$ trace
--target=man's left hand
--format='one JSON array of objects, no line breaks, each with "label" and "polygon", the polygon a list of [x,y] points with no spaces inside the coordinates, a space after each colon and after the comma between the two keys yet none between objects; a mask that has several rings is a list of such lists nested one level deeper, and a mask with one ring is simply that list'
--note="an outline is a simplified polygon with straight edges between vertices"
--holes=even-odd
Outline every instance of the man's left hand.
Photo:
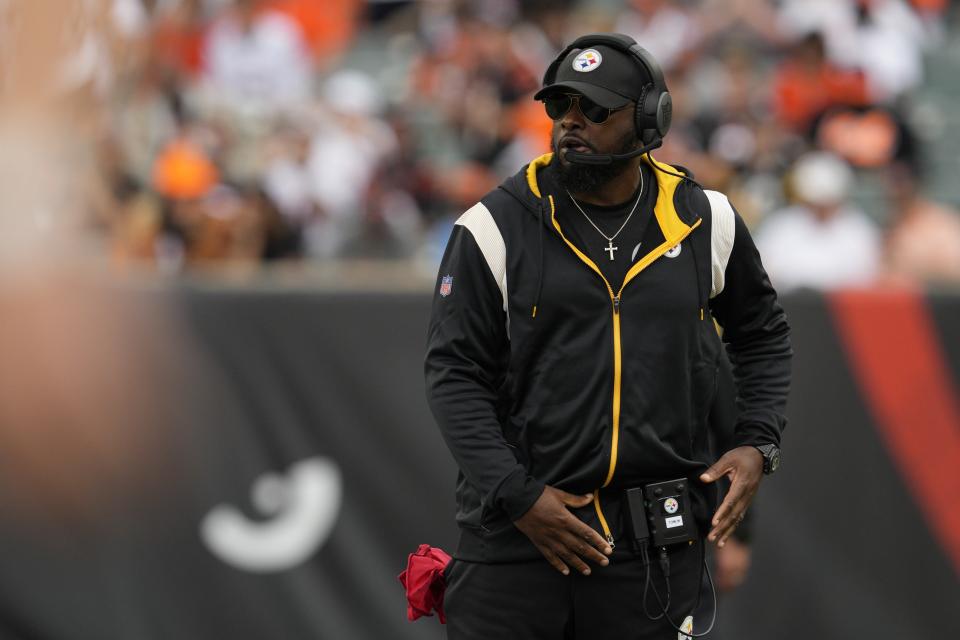
[{"label": "man's left hand", "polygon": [[763,457],[759,450],[752,446],[742,446],[727,452],[705,472],[700,477],[702,482],[711,483],[726,475],[730,478],[731,486],[724,499],[714,515],[712,522],[712,529],[708,535],[708,540],[716,543],[718,547],[723,547],[730,536],[742,520],[758,489],[763,470]]}]

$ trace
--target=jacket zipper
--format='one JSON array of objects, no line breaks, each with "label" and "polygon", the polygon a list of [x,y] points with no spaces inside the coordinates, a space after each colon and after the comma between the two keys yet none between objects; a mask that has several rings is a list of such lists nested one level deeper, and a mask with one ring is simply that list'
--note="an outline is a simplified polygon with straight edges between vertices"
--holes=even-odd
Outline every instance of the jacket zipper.
[{"label": "jacket zipper", "polygon": [[[676,238],[666,241],[641,259],[630,268],[619,291],[615,294],[611,285],[594,262],[574,245],[564,234],[555,216],[555,203],[552,195],[547,195],[551,208],[551,222],[560,236],[570,249],[589,267],[599,276],[604,283],[611,299],[612,310],[614,352],[614,377],[612,407],[612,428],[610,462],[607,474],[601,488],[605,488],[612,482],[616,468],[619,440],[619,429],[621,402],[622,356],[620,319],[620,308],[623,292],[628,283],[643,270],[668,250],[683,241],[703,220],[699,219]],[[606,539],[613,546],[614,540],[610,528],[602,512],[599,499],[599,489],[594,494],[594,505]]]},{"label": "jacket zipper", "polygon": [[599,521],[604,532],[605,538],[609,545],[613,548],[615,547],[615,542],[608,524],[601,508],[599,497],[599,489],[594,494],[593,500],[595,508]]}]

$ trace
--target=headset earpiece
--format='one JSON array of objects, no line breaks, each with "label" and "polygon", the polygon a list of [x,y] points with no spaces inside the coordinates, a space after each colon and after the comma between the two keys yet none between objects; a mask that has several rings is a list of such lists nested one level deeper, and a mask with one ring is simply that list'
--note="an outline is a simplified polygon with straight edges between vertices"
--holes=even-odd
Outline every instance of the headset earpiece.
[{"label": "headset earpiece", "polygon": [[665,136],[671,125],[672,121],[672,98],[669,92],[660,93],[656,110],[657,129],[660,137]]},{"label": "headset earpiece", "polygon": [[[662,70],[657,62],[649,52],[627,37],[622,36],[633,43],[625,48],[647,70],[650,77],[653,90],[644,92],[642,111],[642,119],[638,114],[638,119],[643,123],[638,134],[641,139],[653,136],[663,138],[669,130],[672,119],[672,99],[666,86]],[[638,102],[638,108],[642,107]]]},{"label": "headset earpiece", "polygon": [[637,102],[634,115],[635,129],[637,137],[644,145],[652,142],[657,132],[649,126],[651,119],[651,112],[648,105],[648,98],[655,98],[655,95],[651,92],[652,85],[648,84],[643,87]]}]

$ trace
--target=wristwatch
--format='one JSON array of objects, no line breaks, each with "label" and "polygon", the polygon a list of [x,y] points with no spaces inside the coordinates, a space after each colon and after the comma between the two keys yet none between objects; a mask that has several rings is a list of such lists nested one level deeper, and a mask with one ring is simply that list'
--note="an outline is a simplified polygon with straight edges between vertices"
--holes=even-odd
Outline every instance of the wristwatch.
[{"label": "wristwatch", "polygon": [[779,468],[781,460],[781,455],[779,447],[773,444],[767,444],[763,445],[753,445],[759,450],[763,457],[763,474],[769,475],[775,472]]}]

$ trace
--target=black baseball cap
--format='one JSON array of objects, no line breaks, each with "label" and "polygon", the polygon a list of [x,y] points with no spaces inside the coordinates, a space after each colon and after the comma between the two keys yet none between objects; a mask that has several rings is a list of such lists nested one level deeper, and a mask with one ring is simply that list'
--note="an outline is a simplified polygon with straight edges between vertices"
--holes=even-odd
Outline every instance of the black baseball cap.
[{"label": "black baseball cap", "polygon": [[580,93],[602,106],[613,109],[625,106],[628,102],[640,99],[644,86],[653,82],[645,68],[630,54],[622,50],[604,45],[597,45],[571,51],[559,64],[552,83],[544,87],[534,95],[534,100],[541,100],[555,93]]}]

